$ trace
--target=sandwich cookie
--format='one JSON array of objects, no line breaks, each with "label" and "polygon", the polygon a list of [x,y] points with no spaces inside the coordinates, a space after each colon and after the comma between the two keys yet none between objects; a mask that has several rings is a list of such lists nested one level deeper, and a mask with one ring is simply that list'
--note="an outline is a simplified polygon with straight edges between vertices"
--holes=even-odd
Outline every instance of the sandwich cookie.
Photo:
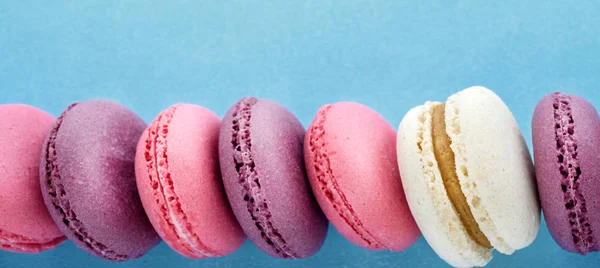
[{"label": "sandwich cookie", "polygon": [[305,130],[295,116],[285,108],[273,102],[251,98],[244,98],[230,108],[222,122],[219,140],[219,156],[226,194],[236,217],[248,237],[259,249],[273,257],[287,259],[297,259],[310,257],[321,248],[327,233],[328,223],[315,200],[306,177],[303,154],[303,141]]},{"label": "sandwich cookie", "polygon": [[546,96],[538,103],[533,114],[532,127],[534,154],[537,181],[542,209],[549,231],[556,242],[565,250],[583,255],[600,249],[600,119],[596,110],[589,102],[582,98],[572,95],[557,92]]},{"label": "sandwich cookie", "polygon": [[17,104],[0,105],[0,216],[0,249],[20,253],[37,253],[54,248],[60,244],[66,239],[52,220],[45,205],[40,191],[39,168],[40,163],[39,159],[42,149],[43,142],[55,119],[50,115],[43,111],[27,105]]},{"label": "sandwich cookie", "polygon": [[177,104],[161,112],[143,133],[138,144],[136,158],[136,177],[142,203],[151,222],[158,233],[169,246],[182,255],[194,259],[200,259],[228,255],[239,249],[246,238],[235,218],[225,195],[218,162],[218,140],[221,121],[214,113],[202,107],[189,104]]},{"label": "sandwich cookie", "polygon": [[111,261],[124,261],[139,258],[159,243],[160,239],[147,218],[139,196],[136,184],[134,163],[137,143],[146,126],[143,120],[127,108],[112,102],[100,100],[94,100],[70,105],[55,122],[46,138],[42,152],[40,171],[41,186],[43,198],[53,220],[64,234],[77,246],[95,256]]},{"label": "sandwich cookie", "polygon": [[408,248],[421,236],[407,205],[398,170],[395,148],[396,140],[396,133],[392,126],[376,112],[361,104],[348,102],[324,105],[317,113],[305,137],[304,151],[309,180],[316,198],[325,214],[334,227],[347,239],[354,244],[366,249],[400,251]]},{"label": "sandwich cookie", "polygon": [[492,259],[492,248],[506,255],[531,244],[538,233],[540,221],[540,208],[537,196],[533,164],[524,139],[512,114],[500,98],[490,90],[482,87],[471,87],[449,97],[446,103],[430,102],[412,109],[405,116],[399,126],[397,144],[398,162],[408,203],[418,225],[428,243],[441,258],[451,265],[459,267],[484,266]]}]

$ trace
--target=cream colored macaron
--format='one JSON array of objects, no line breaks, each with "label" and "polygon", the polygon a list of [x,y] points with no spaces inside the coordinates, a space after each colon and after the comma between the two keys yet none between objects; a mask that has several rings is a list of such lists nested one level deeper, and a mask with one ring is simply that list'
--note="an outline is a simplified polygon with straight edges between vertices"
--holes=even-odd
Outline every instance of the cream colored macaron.
[{"label": "cream colored macaron", "polygon": [[533,165],[527,146],[512,114],[500,98],[490,90],[482,87],[470,87],[448,98],[446,103],[428,102],[409,111],[399,126],[397,141],[398,162],[403,185],[411,212],[429,245],[444,260],[452,266],[461,267],[484,266],[492,259],[492,248],[506,255],[531,244],[537,235],[540,223],[540,206],[537,197]]}]

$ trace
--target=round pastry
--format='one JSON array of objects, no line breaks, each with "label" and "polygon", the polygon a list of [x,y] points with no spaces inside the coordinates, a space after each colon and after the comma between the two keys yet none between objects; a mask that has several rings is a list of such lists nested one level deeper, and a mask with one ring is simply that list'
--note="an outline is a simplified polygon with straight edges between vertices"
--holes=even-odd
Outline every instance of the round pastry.
[{"label": "round pastry", "polygon": [[273,102],[251,98],[243,98],[229,110],[222,123],[219,141],[219,157],[226,193],[235,215],[250,240],[260,249],[273,257],[289,259],[306,258],[316,253],[321,247],[325,239],[328,227],[328,223],[315,200],[307,181],[302,152],[305,130],[296,117],[283,107]]},{"label": "round pastry", "polygon": [[392,126],[374,111],[358,103],[343,102],[324,106],[318,112],[305,137],[304,152],[309,179],[314,193],[324,213],[335,228],[352,243],[366,249],[399,251],[409,248],[421,235],[407,205],[398,169],[395,149],[396,133]]},{"label": "round pastry", "polygon": [[22,253],[37,253],[54,248],[66,239],[52,220],[44,204],[40,190],[39,169],[40,162],[39,160],[44,140],[54,121],[53,117],[45,112],[30,106],[18,104],[0,105],[0,147],[0,211],[2,215],[0,219],[0,249]]},{"label": "round pastry", "polygon": [[538,103],[533,115],[532,130],[537,183],[543,212],[549,231],[556,242],[564,249],[571,252],[583,254],[600,250],[600,204],[599,200],[600,188],[600,119],[595,108],[586,100],[576,96],[556,92],[546,96]]},{"label": "round pastry", "polygon": [[239,249],[246,238],[235,218],[225,195],[219,170],[218,155],[218,138],[221,121],[214,113],[202,107],[189,104],[177,104],[160,113],[143,133],[138,144],[136,158],[136,172],[137,184],[142,202],[149,218],[158,233],[169,246],[179,253],[190,258],[198,259],[228,255]]},{"label": "round pastry", "polygon": [[55,122],[46,139],[42,153],[40,171],[41,187],[45,203],[54,221],[60,229],[75,245],[96,256],[111,261],[123,261],[139,258],[160,242],[160,238],[154,230],[145,213],[136,186],[134,162],[137,143],[146,126],[142,119],[126,108],[113,102],[97,100],[73,104],[66,109]]},{"label": "round pastry", "polygon": [[483,266],[491,260],[493,248],[506,255],[531,244],[538,233],[540,222],[540,208],[536,190],[533,164],[524,139],[512,114],[500,98],[490,90],[482,87],[471,87],[449,97],[446,103],[428,102],[424,105],[411,109],[399,125],[397,145],[398,162],[408,203],[418,225],[428,243],[441,258],[451,265],[459,267]]}]

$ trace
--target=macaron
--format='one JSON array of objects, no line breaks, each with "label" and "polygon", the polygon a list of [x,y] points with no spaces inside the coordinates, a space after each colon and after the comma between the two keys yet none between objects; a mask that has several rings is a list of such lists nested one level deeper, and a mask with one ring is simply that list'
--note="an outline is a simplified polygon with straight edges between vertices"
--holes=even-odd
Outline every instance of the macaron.
[{"label": "macaron", "polygon": [[189,258],[198,259],[228,255],[240,248],[246,237],[235,218],[226,197],[219,169],[218,156],[218,142],[221,120],[211,111],[199,106],[188,104],[176,104],[161,112],[143,133],[137,147],[135,167],[138,187],[143,206],[154,228],[167,244],[178,253]]},{"label": "macaron", "polygon": [[407,249],[421,236],[407,205],[398,168],[395,149],[396,139],[396,131],[386,120],[374,111],[361,104],[349,102],[342,102],[323,106],[319,109],[306,134],[304,144],[305,161],[310,184],[320,206],[331,223],[340,233],[352,243],[365,249],[400,251]]},{"label": "macaron", "polygon": [[102,259],[113,261],[123,261],[139,258],[161,241],[154,230],[145,213],[137,190],[134,164],[137,143],[146,126],[143,120],[131,111],[116,103],[100,100],[92,100],[70,105],[59,117],[52,126],[43,146],[40,169],[41,189],[45,204],[52,218],[62,232],[78,247]]},{"label": "macaron", "polygon": [[409,206],[414,217],[427,242],[438,255],[450,265],[458,267],[484,266],[492,259],[492,248],[504,254],[510,254],[531,244],[537,235],[540,223],[540,208],[537,196],[533,164],[526,144],[515,119],[505,103],[492,91],[483,87],[470,87],[449,97],[445,103],[429,102],[410,110],[405,116],[399,126],[397,144],[398,163]]},{"label": "macaron", "polygon": [[591,252],[600,250],[600,168],[600,119],[594,106],[584,99],[577,96],[557,92],[541,98],[534,111],[532,123],[533,146],[537,183],[543,212],[549,231],[556,242],[565,250],[584,255]]},{"label": "macaron", "polygon": [[44,204],[40,190],[39,171],[39,157],[42,151],[42,146],[45,137],[54,121],[53,117],[47,113],[34,107],[19,104],[0,105],[0,148],[0,249],[20,253],[36,253],[55,248],[66,239],[52,220]]},{"label": "macaron", "polygon": [[275,258],[292,259],[306,258],[315,254],[321,247],[325,239],[328,228],[328,223],[315,200],[306,177],[303,154],[303,140],[305,129],[292,113],[280,105],[270,101],[253,98],[244,98],[230,108],[223,120],[219,136],[219,158],[226,194],[237,219],[248,238],[262,251]]}]

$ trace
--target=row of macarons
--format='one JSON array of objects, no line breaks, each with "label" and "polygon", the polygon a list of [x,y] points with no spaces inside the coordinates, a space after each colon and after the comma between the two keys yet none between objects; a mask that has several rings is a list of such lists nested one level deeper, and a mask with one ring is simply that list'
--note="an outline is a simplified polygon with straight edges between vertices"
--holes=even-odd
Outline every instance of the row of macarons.
[{"label": "row of macarons", "polygon": [[176,104],[163,111],[148,125],[132,111],[114,102],[95,100],[72,104],[57,118],[31,106],[16,104],[0,105],[0,212],[0,248],[11,252],[36,253],[55,248],[67,239],[91,254],[110,261],[124,261],[141,257],[162,240],[183,256],[195,259],[223,256],[236,252],[247,237],[265,253],[277,258],[294,259],[310,257],[320,249],[326,237],[329,223],[352,243],[365,249],[401,251],[407,249],[422,235],[434,251],[450,265],[460,267],[484,266],[491,260],[493,248],[504,255],[529,246],[538,234],[541,208],[553,238],[565,250],[582,254],[600,249],[600,176],[598,152],[600,148],[600,120],[593,105],[578,96],[558,93],[548,94],[536,105],[532,126],[535,167],[523,136],[510,110],[495,92],[482,87],[470,87],[451,96],[444,102],[429,102],[408,111],[397,130],[373,110],[359,103],[343,102],[321,106],[307,131],[290,111],[274,102],[245,97],[231,107],[222,120],[208,109],[192,104]]}]

